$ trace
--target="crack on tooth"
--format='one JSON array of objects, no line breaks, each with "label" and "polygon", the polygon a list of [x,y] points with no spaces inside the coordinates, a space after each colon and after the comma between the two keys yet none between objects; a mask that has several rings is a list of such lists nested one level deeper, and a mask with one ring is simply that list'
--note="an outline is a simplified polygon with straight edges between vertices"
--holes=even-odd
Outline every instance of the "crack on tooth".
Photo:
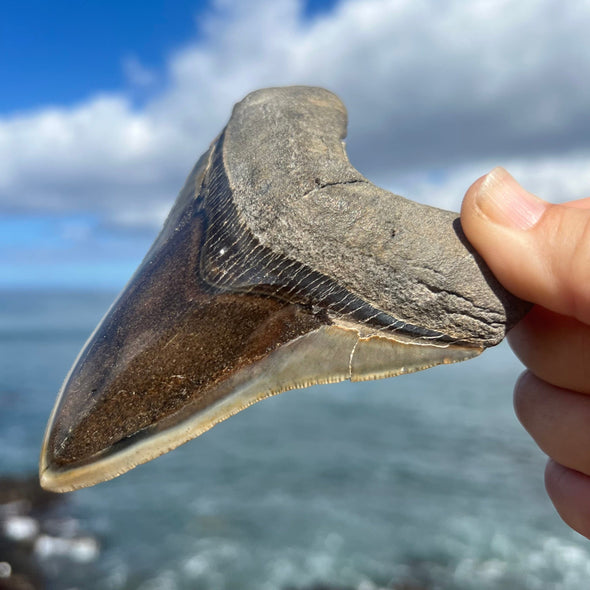
[{"label": "crack on tooth", "polygon": [[303,198],[309,195],[315,191],[321,190],[327,187],[355,184],[361,183],[364,184],[370,184],[367,180],[363,179],[353,179],[342,181],[327,182],[323,183],[318,179],[316,177],[315,182],[315,186],[311,189],[305,192],[302,196]]},{"label": "crack on tooth", "polygon": [[356,341],[351,350],[350,357],[349,356],[348,379],[352,381],[352,370],[353,358],[357,347],[360,341],[360,336],[359,334]]}]

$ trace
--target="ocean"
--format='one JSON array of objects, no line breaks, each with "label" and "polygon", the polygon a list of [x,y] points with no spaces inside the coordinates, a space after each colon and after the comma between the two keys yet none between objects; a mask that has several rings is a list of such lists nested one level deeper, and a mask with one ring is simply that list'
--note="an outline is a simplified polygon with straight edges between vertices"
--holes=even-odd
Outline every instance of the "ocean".
[{"label": "ocean", "polygon": [[[50,589],[106,590],[307,590],[313,588],[363,590],[397,588],[428,590],[581,590],[590,581],[590,544],[559,521],[543,488],[544,457],[517,422],[512,409],[512,386],[522,367],[504,344],[471,361],[381,381],[323,386],[288,392],[255,405],[190,443],[115,480],[67,495],[61,510],[77,529],[98,540],[98,550],[88,555],[48,552],[37,555]],[[61,382],[83,343],[114,297],[110,292],[0,292],[0,475],[35,473],[44,428]]]}]

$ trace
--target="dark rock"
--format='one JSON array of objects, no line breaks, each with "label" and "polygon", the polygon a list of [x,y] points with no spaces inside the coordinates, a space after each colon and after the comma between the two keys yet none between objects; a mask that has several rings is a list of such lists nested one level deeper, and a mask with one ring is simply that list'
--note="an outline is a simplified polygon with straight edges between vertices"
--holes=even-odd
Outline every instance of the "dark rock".
[{"label": "dark rock", "polygon": [[29,513],[42,513],[48,510],[65,498],[62,495],[44,490],[39,484],[37,475],[25,477],[11,476],[0,476],[0,516],[7,505],[13,504],[24,503],[20,510]]},{"label": "dark rock", "polygon": [[[93,537],[79,535],[77,521],[62,514],[61,509],[65,502],[65,496],[44,490],[40,487],[37,474],[29,476],[0,476],[0,590],[39,590],[52,586],[49,582],[61,573],[60,561],[90,561],[98,551],[98,544]],[[52,565],[51,571],[45,566]]]}]

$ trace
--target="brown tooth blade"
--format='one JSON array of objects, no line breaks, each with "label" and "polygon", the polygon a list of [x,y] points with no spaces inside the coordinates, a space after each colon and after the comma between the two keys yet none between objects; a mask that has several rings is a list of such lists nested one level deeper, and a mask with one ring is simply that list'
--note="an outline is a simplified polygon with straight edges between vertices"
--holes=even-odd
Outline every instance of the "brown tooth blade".
[{"label": "brown tooth blade", "polygon": [[260,400],[286,390],[304,387],[314,384],[340,381],[349,378],[349,363],[351,352],[356,341],[356,332],[329,326],[325,326],[295,339],[259,361],[249,365],[208,389],[207,401],[196,397],[175,414],[170,414],[130,439],[120,440],[104,452],[92,456],[90,461],[84,461],[69,465],[45,464],[41,472],[42,485],[50,490],[62,492],[91,485],[113,478],[182,444],[201,434],[220,422]]},{"label": "brown tooth blade", "polygon": [[465,349],[454,346],[441,347],[394,340],[381,336],[360,337],[357,328],[327,325],[292,340],[259,361],[246,366],[228,378],[219,382],[209,390],[206,403],[197,396],[177,412],[163,418],[131,439],[125,439],[114,444],[112,449],[94,456],[90,462],[82,462],[72,467],[49,467],[42,472],[43,487],[57,491],[69,491],[113,478],[182,444],[201,434],[220,422],[264,398],[292,389],[350,379],[354,381],[373,379],[413,372],[439,364],[460,361],[477,355],[482,349]]}]

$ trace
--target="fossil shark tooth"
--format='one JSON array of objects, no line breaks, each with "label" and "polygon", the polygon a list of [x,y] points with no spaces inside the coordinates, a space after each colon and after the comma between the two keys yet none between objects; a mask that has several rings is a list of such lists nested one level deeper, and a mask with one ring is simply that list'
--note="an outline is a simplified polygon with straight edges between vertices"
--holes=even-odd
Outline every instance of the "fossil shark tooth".
[{"label": "fossil shark tooth", "polygon": [[162,230],[140,266],[86,344],[65,381],[48,424],[41,454],[40,476],[43,487],[64,492],[110,479],[183,443],[257,401],[286,390],[318,383],[387,377],[470,358],[501,341],[507,330],[525,314],[529,305],[504,291],[466,240],[456,214],[415,203],[374,186],[349,163],[345,152],[346,110],[336,95],[320,88],[294,87],[257,90],[235,106],[229,123],[192,170]]}]

